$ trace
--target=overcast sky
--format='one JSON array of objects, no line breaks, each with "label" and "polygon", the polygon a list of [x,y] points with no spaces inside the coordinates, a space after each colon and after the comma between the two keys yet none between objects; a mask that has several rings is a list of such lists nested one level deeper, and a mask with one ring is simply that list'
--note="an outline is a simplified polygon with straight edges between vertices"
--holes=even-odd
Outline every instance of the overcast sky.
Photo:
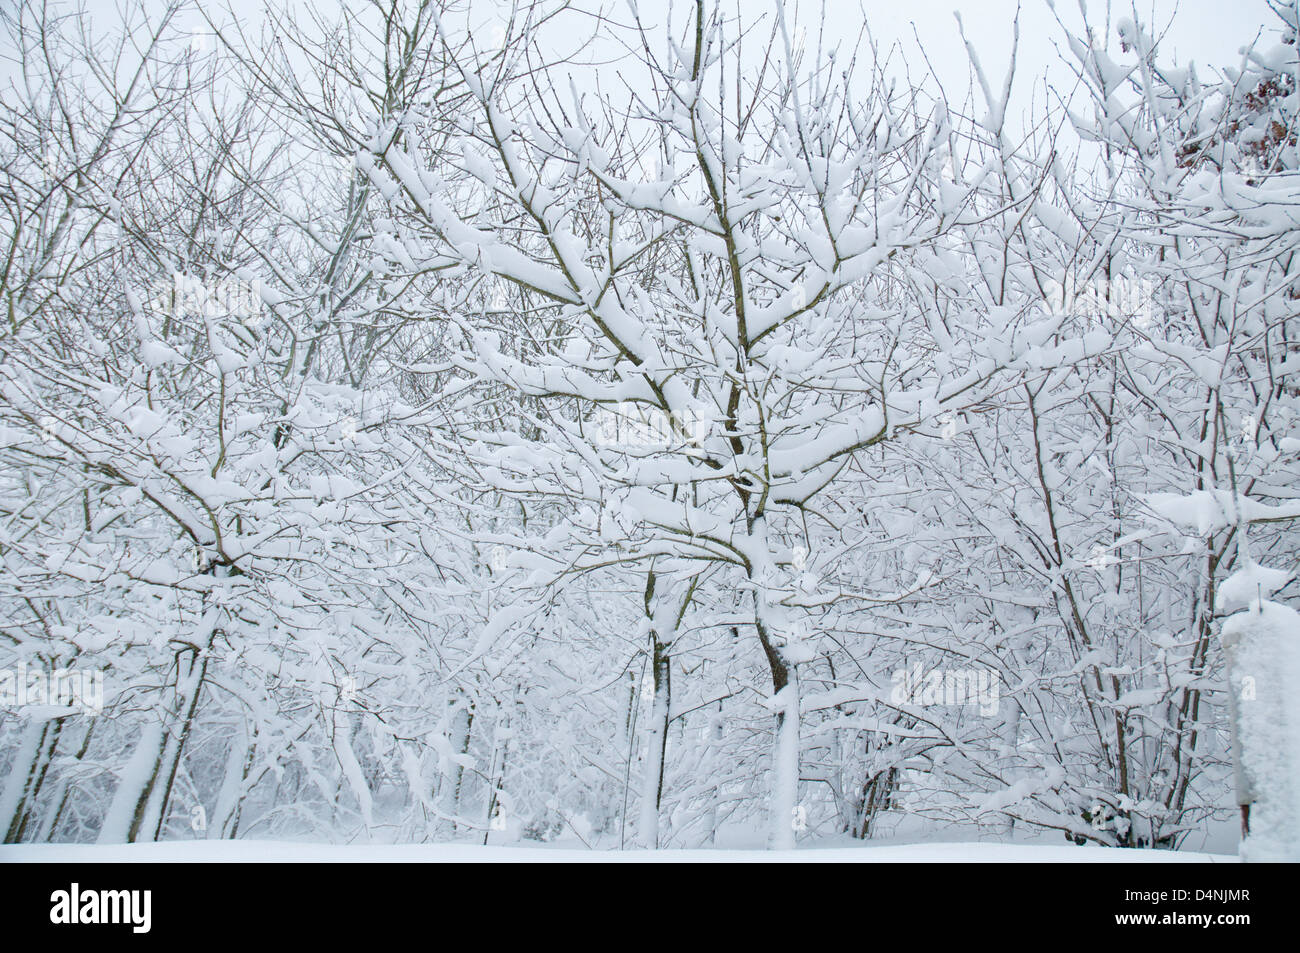
[{"label": "overcast sky", "polygon": [[[906,71],[918,80],[933,69],[951,103],[959,107],[969,92],[969,62],[954,13],[958,12],[992,83],[1001,84],[1012,46],[1012,23],[1019,8],[1021,44],[1013,102],[1007,121],[1019,125],[1030,107],[1040,116],[1044,98],[1041,77],[1048,76],[1058,94],[1069,95],[1075,79],[1056,54],[1064,33],[1057,17],[1076,30],[1083,23],[1079,0],[1060,0],[1054,9],[1044,0],[786,0],[787,17],[804,30],[806,46],[816,47],[819,29],[826,43],[853,43],[866,25],[872,39],[888,57],[894,74]],[[1240,64],[1240,50],[1264,28],[1273,44],[1280,21],[1262,0],[1142,0],[1138,3],[1092,1],[1086,10],[1096,33],[1105,33],[1118,58],[1115,23],[1122,17],[1136,18],[1162,36],[1162,62],[1196,63],[1203,77],[1212,78],[1221,67]],[[601,63],[596,72],[573,76],[580,89],[610,92],[619,86],[618,74],[637,85],[637,69],[625,70],[616,42],[583,43],[594,22],[582,12],[573,12],[556,21],[544,37],[558,48]],[[642,23],[660,28],[671,17],[679,37],[691,19],[695,0],[639,0]],[[204,5],[208,16],[221,23],[239,19],[250,39],[256,37],[265,5],[261,0],[232,0]],[[511,6],[510,0],[471,0],[469,19],[480,25],[474,33],[487,44]],[[724,0],[723,9],[767,34],[778,0]],[[327,22],[342,8],[367,9],[362,0],[287,0],[290,6],[314,12]],[[576,11],[603,11],[616,23],[630,24],[628,0],[571,0]],[[105,34],[121,19],[118,4],[91,2],[88,9]],[[208,27],[193,9],[182,18],[197,35],[208,36]],[[9,79],[18,65],[9,50],[0,74]],[[145,0],[147,9],[158,12],[165,0]],[[309,29],[309,16],[294,18]],[[286,0],[273,0],[277,9]]]},{"label": "overcast sky", "polygon": [[[976,48],[991,82],[1001,83],[1012,50],[1012,26],[1019,9],[1021,38],[1015,92],[1023,108],[1034,87],[1031,78],[1046,75],[1067,92],[1073,78],[1061,65],[1056,51],[1064,33],[1056,17],[1075,30],[1083,26],[1082,4],[1076,0],[1060,0],[1054,7],[1045,0],[824,0],[787,0],[786,10],[803,25],[811,45],[821,27],[828,42],[856,38],[864,23],[883,51],[898,44],[891,61],[919,76],[933,67],[950,98],[960,101],[969,90],[969,62],[954,13],[960,13],[966,34]],[[1206,77],[1221,67],[1240,63],[1240,51],[1265,25],[1272,34],[1280,23],[1264,0],[1144,0],[1138,3],[1092,1],[1086,5],[1088,19],[1099,34],[1105,30],[1112,45],[1116,45],[1115,23],[1124,16],[1149,25],[1162,39],[1163,60],[1175,59],[1180,66],[1193,61]],[[776,4],[770,0],[733,0],[723,9],[739,10],[745,19],[771,14]],[[642,0],[640,7],[644,20],[664,17],[670,0]],[[684,21],[694,0],[673,0],[673,21]],[[615,0],[605,7],[621,14],[627,4]],[[483,8],[495,0],[479,0]]]}]

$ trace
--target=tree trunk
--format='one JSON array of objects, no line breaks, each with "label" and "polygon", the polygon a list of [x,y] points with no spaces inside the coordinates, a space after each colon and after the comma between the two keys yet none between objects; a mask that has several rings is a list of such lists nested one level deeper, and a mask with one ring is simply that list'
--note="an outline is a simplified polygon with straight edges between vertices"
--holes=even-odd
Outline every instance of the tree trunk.
[{"label": "tree trunk", "polygon": [[765,623],[759,619],[757,625],[760,640],[769,664],[774,690],[772,704],[776,712],[776,720],[772,767],[772,784],[768,844],[771,849],[794,849],[796,840],[797,818],[797,793],[800,765],[800,704],[797,671],[794,665],[788,663],[774,643]]},{"label": "tree trunk", "polygon": [[207,648],[211,641],[210,635],[201,651],[189,649],[177,654],[176,723],[174,729],[168,731],[142,811],[137,814],[129,835],[129,842],[135,842],[143,838],[154,842],[161,836],[166,820],[175,778],[203,688],[207,664]]},{"label": "tree trunk", "polygon": [[[59,778],[57,787],[50,798],[50,806],[40,830],[35,838],[39,842],[51,842],[56,835],[71,794],[71,786],[66,772],[62,772],[63,776]],[[75,757],[76,762],[82,762],[89,748],[95,725],[94,720],[87,720]]]},{"label": "tree trunk", "polygon": [[61,719],[50,721],[33,721],[26,729],[3,793],[0,797],[0,822],[5,824],[4,843],[19,843],[29,825],[31,814],[54,752],[61,729]]},{"label": "tree trunk", "polygon": [[[141,839],[156,840],[161,835],[176,774],[204,685],[209,651],[216,635],[220,609],[213,606],[204,613],[197,639],[176,654],[176,684],[172,699],[162,719],[145,727],[135,751],[123,774],[98,839],[100,843],[132,843]],[[219,566],[213,574],[221,578],[226,573]]]},{"label": "tree trunk", "polygon": [[206,832],[207,839],[232,839],[237,831],[245,791],[244,786],[252,764],[255,748],[248,736],[247,727],[244,723],[237,736],[232,738],[230,749],[228,753],[222,786],[217,797],[214,811]]},{"label": "tree trunk", "polygon": [[[458,709],[454,717],[457,740],[454,746],[455,750],[463,756],[468,755],[471,742],[471,735],[474,718],[473,703],[465,698],[457,698]],[[462,790],[464,782],[464,766],[458,763],[453,769],[451,782],[443,801],[443,812],[455,818],[461,817]],[[451,832],[456,834],[458,826],[454,819],[451,823]]]},{"label": "tree trunk", "polygon": [[666,645],[653,630],[650,635],[652,656],[653,692],[651,714],[647,724],[647,749],[644,769],[641,805],[640,836],[641,845],[649,850],[659,847],[659,811],[662,799],[671,694],[671,659]]},{"label": "tree trunk", "polygon": [[130,841],[132,831],[138,828],[138,822],[156,778],[164,741],[164,725],[159,719],[144,726],[134,752],[123,770],[97,839],[100,844],[126,843]]},{"label": "tree trunk", "polygon": [[798,830],[802,829],[801,819],[798,815],[798,784],[800,769],[800,729],[799,686],[797,668],[789,666],[787,683],[778,691],[776,701],[780,706],[776,718],[776,742],[773,755],[773,783],[771,828],[768,842],[772,849],[794,849]]}]

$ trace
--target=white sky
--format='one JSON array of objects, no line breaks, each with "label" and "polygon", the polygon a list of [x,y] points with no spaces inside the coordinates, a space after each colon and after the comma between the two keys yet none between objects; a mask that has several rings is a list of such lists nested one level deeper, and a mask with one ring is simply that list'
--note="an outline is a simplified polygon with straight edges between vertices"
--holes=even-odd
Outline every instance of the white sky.
[{"label": "white sky", "polygon": [[[828,42],[852,42],[865,24],[883,52],[898,44],[891,61],[898,69],[905,67],[918,77],[933,67],[951,100],[959,103],[969,91],[969,62],[954,13],[959,13],[991,83],[1001,85],[1012,49],[1012,23],[1020,11],[1020,41],[1015,95],[1022,109],[1035,88],[1031,79],[1047,75],[1062,92],[1068,92],[1074,77],[1061,66],[1056,50],[1064,35],[1056,16],[1075,31],[1083,25],[1080,0],[1058,0],[1054,14],[1048,0],[786,0],[787,16],[803,24],[809,46],[815,45],[819,28]],[[1183,66],[1194,60],[1203,78],[1212,78],[1220,67],[1240,65],[1240,49],[1252,41],[1263,26],[1273,35],[1281,21],[1269,10],[1266,0],[1144,0],[1135,2],[1087,2],[1087,17],[1098,34],[1106,33],[1119,58],[1115,22],[1126,16],[1150,27],[1161,39],[1162,60]],[[685,23],[695,0],[640,0],[642,20],[664,22],[670,8],[674,23]],[[776,0],[729,0],[723,9],[739,12],[746,22],[764,15],[769,23]],[[620,0],[604,5],[620,19],[627,6]],[[500,0],[476,0],[475,7],[491,10]]]},{"label": "white sky", "polygon": [[[966,89],[967,76],[966,55],[953,13],[960,12],[968,34],[981,54],[989,75],[1001,78],[1011,49],[1011,24],[1019,8],[1021,16],[1021,59],[1025,76],[1041,74],[1055,58],[1054,43],[1062,36],[1048,0],[786,0],[787,15],[803,24],[812,42],[820,25],[828,39],[852,40],[866,22],[873,37],[886,49],[896,43],[910,68],[925,70],[924,60],[917,53],[917,37],[953,98]],[[1202,68],[1238,63],[1240,50],[1265,23],[1271,30],[1279,21],[1268,9],[1267,0],[1148,0],[1133,2],[1093,0],[1087,3],[1088,17],[1100,31],[1110,9],[1110,38],[1114,41],[1114,21],[1124,15],[1169,31],[1162,47],[1182,64],[1192,59]],[[638,0],[643,22],[662,24],[668,17],[685,26],[694,9],[694,0]],[[261,19],[262,0],[218,0],[203,5],[216,20],[227,21],[232,14],[250,26]],[[723,0],[723,10],[751,22],[761,18],[769,24],[778,0]],[[627,0],[572,0],[574,8],[591,11],[602,9],[616,21],[629,22]],[[470,0],[471,17],[489,24],[509,10],[510,0]],[[332,9],[368,7],[364,0],[288,0],[293,5],[318,11],[328,20]],[[1061,18],[1073,27],[1081,23],[1080,0],[1060,0],[1055,5]],[[105,28],[120,17],[119,5],[91,3],[88,9]],[[165,0],[145,0],[146,9],[159,10]],[[570,38],[585,31],[570,29]],[[197,16],[186,17],[201,27]]]},{"label": "white sky", "polygon": [[[1020,124],[1027,109],[1043,106],[1041,77],[1047,75],[1059,94],[1068,95],[1075,81],[1056,53],[1064,34],[1046,0],[786,0],[787,17],[804,28],[808,48],[816,46],[819,29],[828,42],[853,43],[865,23],[882,52],[890,52],[892,71],[919,78],[933,68],[953,105],[960,106],[969,91],[970,69],[953,11],[959,11],[991,83],[1000,87],[1011,51],[1011,23],[1020,9],[1020,53],[1009,123]],[[1240,65],[1240,49],[1266,28],[1271,46],[1280,23],[1265,0],[1141,0],[1127,2],[1094,0],[1087,5],[1089,22],[1117,48],[1115,24],[1120,17],[1131,17],[1163,34],[1161,61],[1195,62],[1203,78],[1213,78],[1221,67]],[[638,0],[642,21],[660,26],[671,16],[679,36],[693,16],[694,0]],[[261,0],[219,0],[204,7],[218,23],[238,18],[255,38],[265,5]],[[601,87],[614,90],[618,72],[638,74],[635,65],[618,62],[619,45],[609,41],[581,48],[582,55],[597,60]],[[723,10],[750,23],[763,22],[757,33],[766,37],[779,0],[723,0]],[[581,13],[570,13],[555,23],[546,39],[572,51],[591,30],[592,20]],[[511,0],[470,0],[470,19],[485,25],[475,33],[488,43],[495,23],[510,10]],[[365,0],[287,0],[294,7],[313,10],[329,21],[336,10],[367,8]],[[572,0],[576,10],[604,10],[616,22],[630,23],[627,0]],[[91,3],[88,8],[98,28],[109,34],[121,19],[119,5]],[[1076,29],[1082,22],[1080,0],[1061,0],[1055,5],[1062,20]],[[183,22],[206,34],[207,27],[194,11],[187,11]],[[15,66],[10,50],[0,65],[0,78],[9,79]],[[593,76],[574,76],[580,89],[593,90]],[[165,0],[145,0],[146,10],[159,11]],[[977,115],[985,104],[977,100]]]}]

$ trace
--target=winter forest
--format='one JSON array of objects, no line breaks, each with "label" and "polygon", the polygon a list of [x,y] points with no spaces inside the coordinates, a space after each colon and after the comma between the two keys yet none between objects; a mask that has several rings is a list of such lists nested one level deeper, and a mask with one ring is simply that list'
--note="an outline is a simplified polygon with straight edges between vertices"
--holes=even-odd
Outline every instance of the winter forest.
[{"label": "winter forest", "polygon": [[[872,2],[837,11],[837,28],[810,2],[410,0],[216,5],[169,0],[123,5],[13,0],[0,25],[0,840],[8,844],[243,840],[382,845],[443,843],[608,850],[774,848],[983,841],[1078,850],[1128,847],[1300,860],[1300,72],[1296,0],[1271,0],[1239,16],[1220,63],[1174,56],[1163,37],[1197,10],[1039,3],[1052,33],[1024,32],[1014,6],[950,21],[967,87],[938,82],[935,62],[872,33]],[[1010,39],[995,57],[979,41],[990,29]]]}]

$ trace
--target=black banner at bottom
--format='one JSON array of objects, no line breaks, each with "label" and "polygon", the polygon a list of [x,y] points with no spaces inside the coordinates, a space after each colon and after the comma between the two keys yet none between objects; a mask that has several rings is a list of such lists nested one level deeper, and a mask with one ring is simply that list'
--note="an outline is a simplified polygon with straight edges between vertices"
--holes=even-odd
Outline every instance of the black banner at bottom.
[{"label": "black banner at bottom", "polygon": [[78,944],[103,940],[126,945],[155,942],[264,943],[274,940],[376,943],[393,933],[436,939],[445,925],[484,930],[499,943],[512,926],[529,933],[598,927],[591,940],[606,943],[611,925],[650,940],[661,929],[680,939],[759,932],[764,939],[776,923],[816,941],[819,932],[893,924],[909,934],[958,940],[1138,934],[1180,943],[1193,935],[1228,943],[1258,928],[1285,930],[1291,917],[1283,908],[1289,871],[1272,865],[915,864],[813,865],[732,864],[724,873],[713,865],[673,864],[667,851],[642,870],[610,869],[603,864],[567,864],[543,871],[530,864],[312,864],[296,863],[126,864],[0,863],[0,915],[10,937],[31,935]]}]

